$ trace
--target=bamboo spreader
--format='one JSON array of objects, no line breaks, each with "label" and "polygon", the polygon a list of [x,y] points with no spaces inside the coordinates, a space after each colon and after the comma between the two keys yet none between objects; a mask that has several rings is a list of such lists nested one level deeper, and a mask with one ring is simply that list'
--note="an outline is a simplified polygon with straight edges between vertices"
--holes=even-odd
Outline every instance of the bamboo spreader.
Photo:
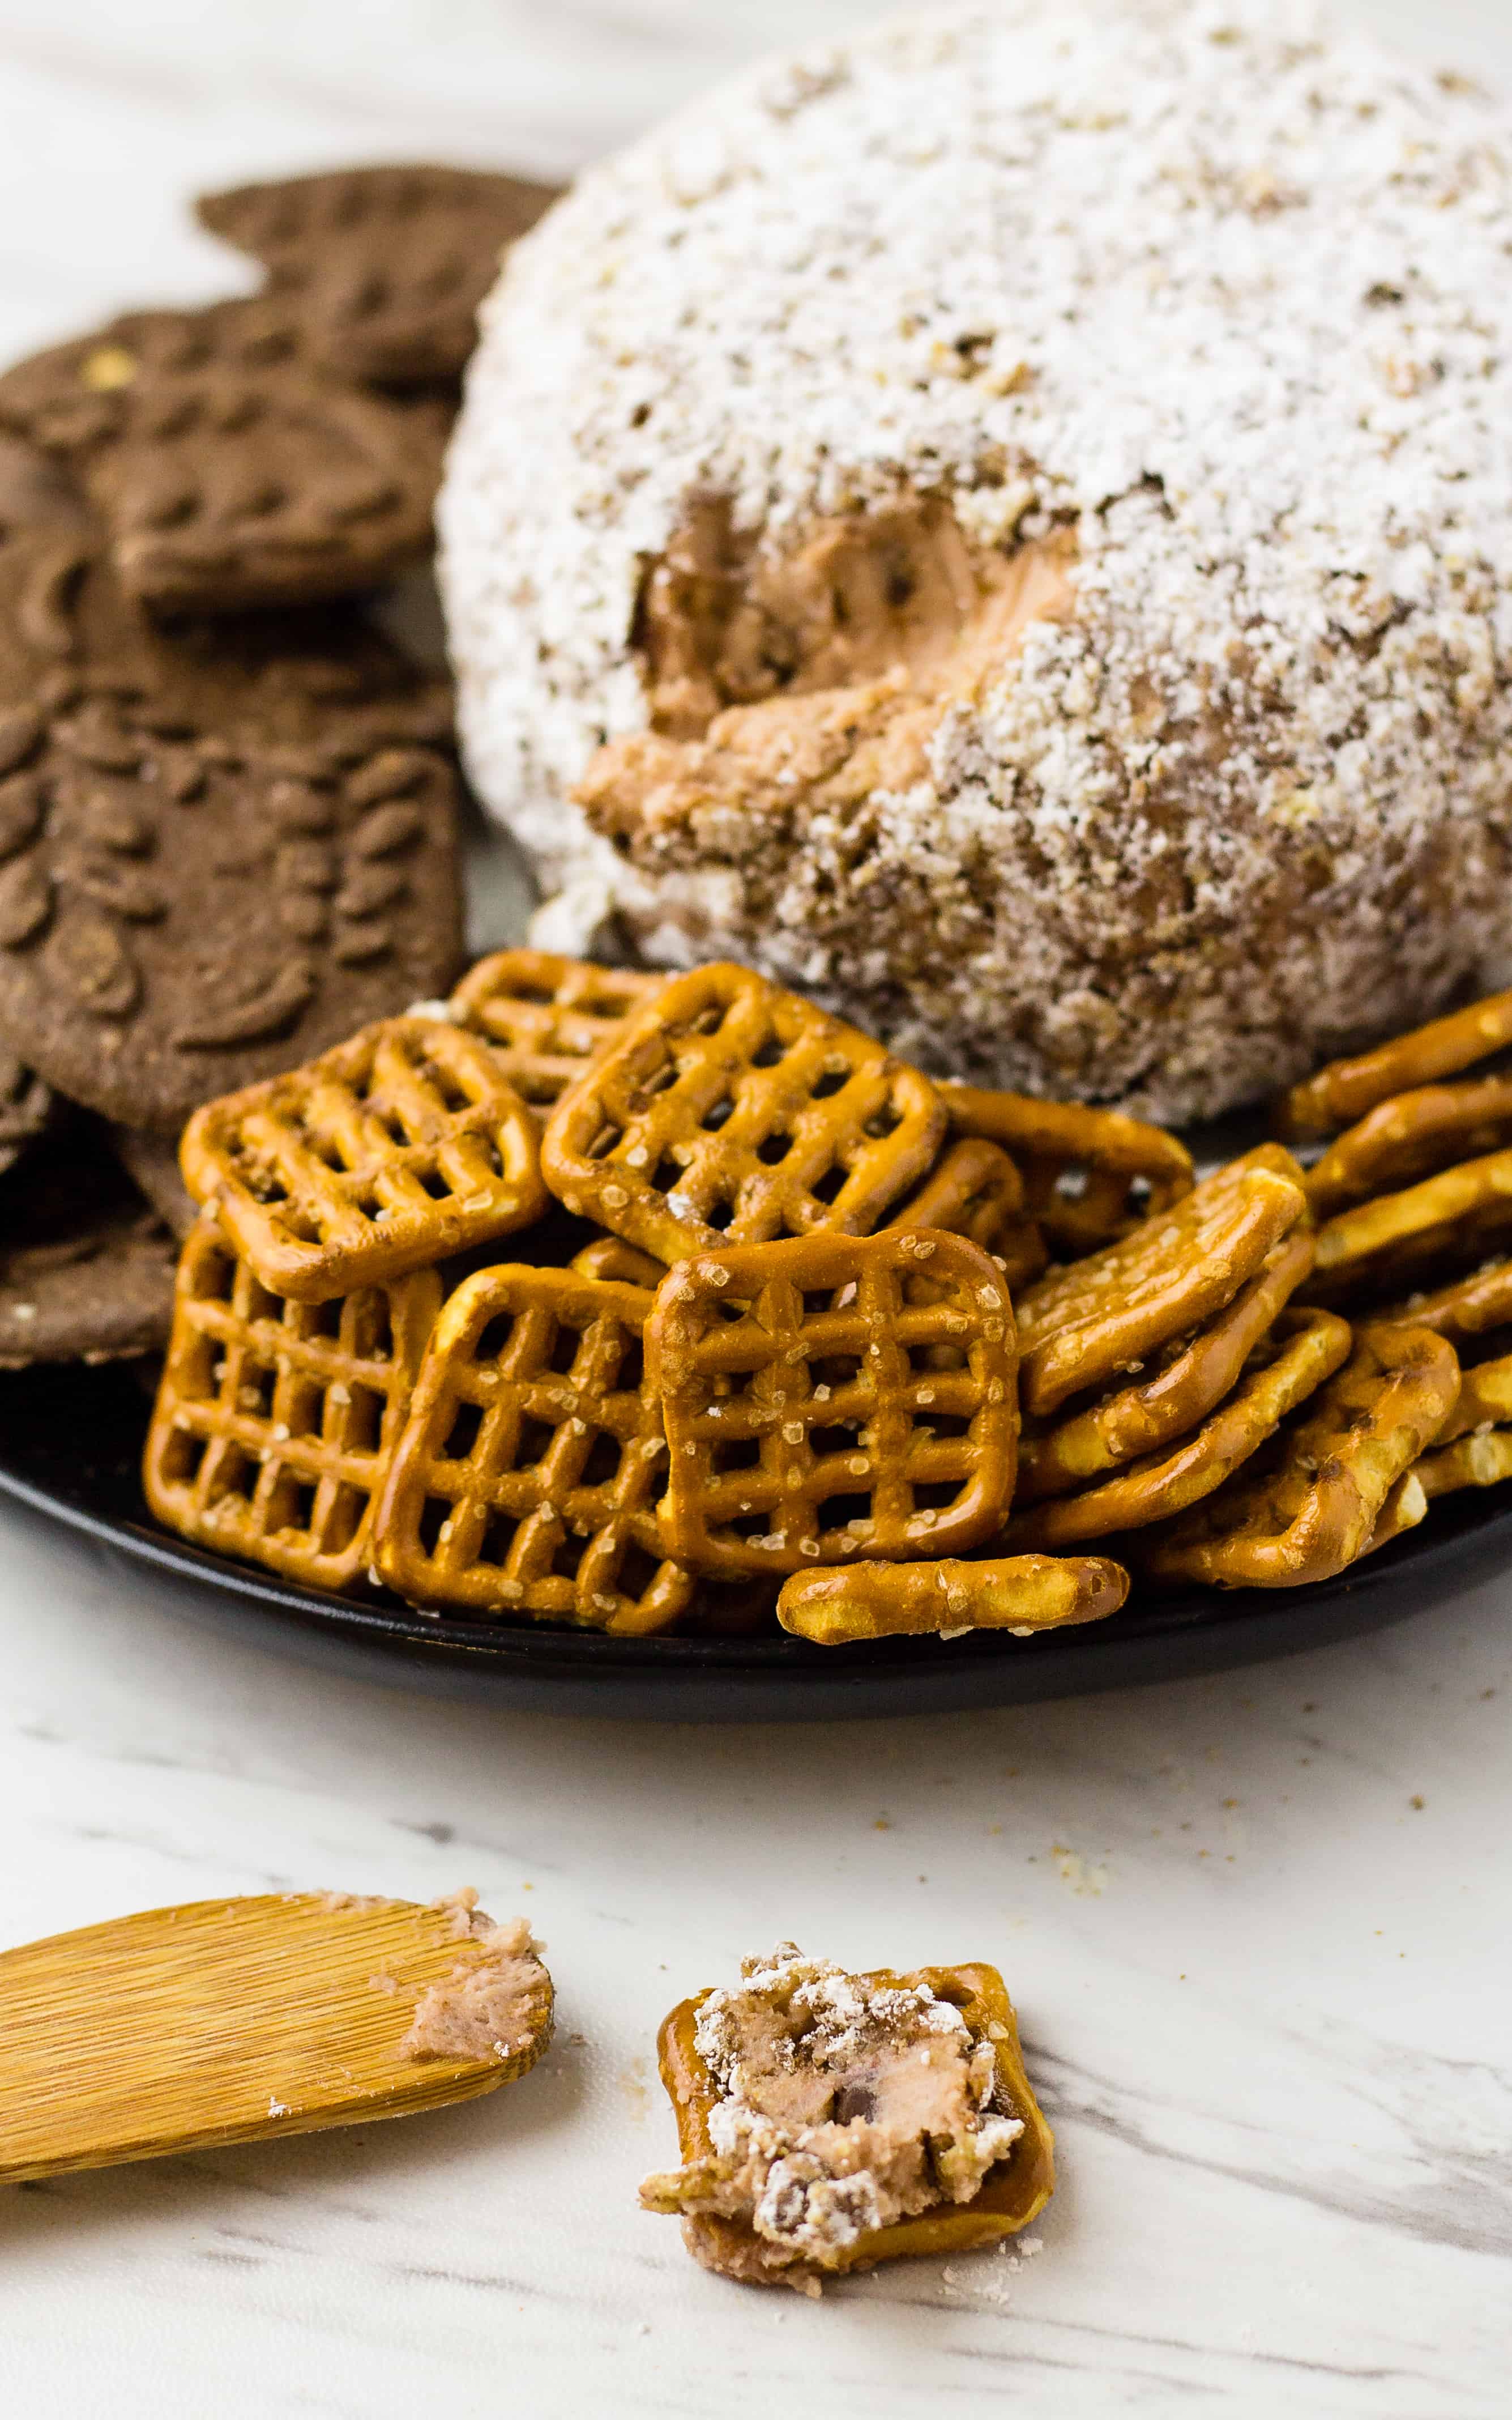
[{"label": "bamboo spreader", "polygon": [[480,1940],[460,1937],[454,1907],[308,1893],[226,1899],[146,1912],[0,1952],[0,2182],[13,2182],[120,2162],[417,2113],[491,2091],[532,2066],[550,2037],[549,2003],[532,2040],[508,2058],[411,2057],[400,2050],[420,1994],[485,1953]]}]

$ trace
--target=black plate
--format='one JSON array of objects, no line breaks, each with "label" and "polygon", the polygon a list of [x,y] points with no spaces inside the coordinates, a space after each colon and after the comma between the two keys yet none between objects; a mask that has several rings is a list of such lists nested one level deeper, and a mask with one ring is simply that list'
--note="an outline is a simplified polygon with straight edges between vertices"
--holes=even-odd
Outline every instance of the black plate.
[{"label": "black plate", "polygon": [[1338,1580],[1282,1592],[1147,1592],[1106,1622],[1026,1639],[984,1633],[949,1642],[918,1638],[827,1652],[791,1638],[633,1640],[535,1626],[507,1627],[426,1620],[378,1591],[355,1603],[216,1558],[159,1529],[145,1513],[136,1473],[147,1414],[147,1370],[127,1364],[91,1370],[44,1369],[0,1377],[0,1490],[81,1530],[155,1585],[174,1608],[301,1661],[399,1685],[551,1713],[687,1720],[798,1720],[937,1712],[1025,1702],[1227,1668],[1365,1633],[1446,1599],[1491,1569],[1512,1562],[1512,1491],[1468,1491],[1437,1507],[1427,1524]]}]

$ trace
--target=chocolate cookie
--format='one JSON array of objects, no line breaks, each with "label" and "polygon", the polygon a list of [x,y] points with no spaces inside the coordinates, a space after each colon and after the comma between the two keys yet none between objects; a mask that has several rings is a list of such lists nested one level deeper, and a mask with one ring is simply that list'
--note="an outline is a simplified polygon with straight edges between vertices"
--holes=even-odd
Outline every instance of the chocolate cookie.
[{"label": "chocolate cookie", "polygon": [[54,1113],[54,1097],[50,1088],[13,1054],[0,1048],[0,1175],[6,1174],[45,1131]]},{"label": "chocolate cookie", "polygon": [[0,539],[0,1039],[53,1086],[112,1119],[173,1133],[198,1102],[309,1058],[363,1025],[447,989],[460,954],[455,788],[445,687],[419,675],[357,613],[337,609],[157,631],[124,599],[88,535],[26,527]]},{"label": "chocolate cookie", "polygon": [[83,1124],[40,1154],[23,1184],[8,1188],[0,1201],[0,1370],[23,1367],[36,1362],[121,1359],[158,1349],[166,1342],[171,1317],[176,1249],[172,1239],[115,1163],[99,1134]]},{"label": "chocolate cookie", "polygon": [[118,1125],[106,1127],[107,1140],[119,1163],[162,1221],[180,1242],[187,1237],[199,1214],[182,1181],[175,1141],[166,1136]]},{"label": "chocolate cookie", "polygon": [[501,250],[538,220],[559,189],[505,176],[416,164],[356,169],[248,186],[202,197],[195,208],[204,226],[268,267],[270,293],[297,311],[315,356],[347,377],[394,382],[455,377],[473,349],[477,306],[494,280]]},{"label": "chocolate cookie", "polygon": [[397,400],[367,392],[314,365],[303,353],[299,324],[282,302],[252,300],[191,310],[129,314],[91,335],[39,354],[0,377],[0,426],[68,461],[106,523],[115,566],[127,595],[161,612],[220,612],[348,596],[380,582],[425,551],[450,411],[430,397]]}]

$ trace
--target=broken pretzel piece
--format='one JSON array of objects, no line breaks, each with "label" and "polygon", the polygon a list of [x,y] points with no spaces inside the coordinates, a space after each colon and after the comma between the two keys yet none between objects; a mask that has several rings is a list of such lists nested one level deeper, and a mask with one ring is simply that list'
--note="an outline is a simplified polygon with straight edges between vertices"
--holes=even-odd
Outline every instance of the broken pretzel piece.
[{"label": "broken pretzel piece", "polygon": [[1145,1221],[1119,1242],[1029,1286],[1017,1296],[1024,1406],[1034,1415],[1046,1416],[1074,1393],[1139,1369],[1145,1357],[1223,1309],[1258,1269],[1276,1242],[1306,1216],[1301,1181],[1277,1171],[1263,1154],[1251,1154],[1212,1174],[1172,1208]]},{"label": "broken pretzel piece", "polygon": [[930,1168],[945,1132],[945,1110],[928,1078],[890,1057],[881,1045],[744,968],[716,962],[668,982],[626,1021],[611,1047],[563,1096],[550,1117],[541,1149],[546,1180],[566,1206],[671,1264],[700,1251],[825,1230],[853,1233],[870,1231]]},{"label": "broken pretzel piece", "polygon": [[826,1648],[901,1635],[931,1634],[949,1638],[976,1629],[1010,1630],[1015,1635],[1100,1620],[1119,1610],[1127,1597],[1130,1576],[1118,1563],[1095,1558],[1063,1558],[1029,1552],[1004,1559],[888,1564],[870,1563],[798,1574],[784,1583],[778,1603],[778,1619],[785,1630]]},{"label": "broken pretzel piece", "polygon": [[266,1285],[290,1297],[314,1303],[393,1278],[529,1226],[545,1208],[536,1123],[482,1040],[435,1018],[414,1016],[376,1024],[301,1068],[211,1101],[192,1117],[179,1148],[185,1183],[197,1202],[213,1202],[226,1232]]},{"label": "broken pretzel piece", "polygon": [[1145,1217],[1158,1215],[1193,1188],[1191,1156],[1174,1136],[1118,1111],[946,1082],[939,1089],[956,1133],[996,1142],[1011,1155],[1025,1174],[1027,1208],[1058,1258],[1075,1259],[1118,1239]]},{"label": "broken pretzel piece", "polygon": [[1414,1464],[1453,1409],[1460,1381],[1454,1348],[1424,1328],[1376,1326],[1357,1337],[1352,1357],[1297,1421],[1286,1428],[1218,1491],[1181,1515],[1151,1541],[1144,1567],[1154,1578],[1230,1587],[1288,1587],[1334,1577],[1365,1551],[1394,1483]]},{"label": "broken pretzel piece", "polygon": [[[711,1573],[798,1572],[808,1562],[939,1557],[979,1545],[999,1527],[1012,1492],[1018,1425],[1013,1321],[1007,1286],[989,1257],[962,1236],[891,1229],[862,1238],[823,1234],[702,1255],[673,1269],[662,1285],[648,1329],[648,1383],[662,1402],[671,1466],[661,1532],[677,1560]],[[936,1298],[920,1304],[910,1299],[914,1278],[927,1275]]]},{"label": "broken pretzel piece", "polygon": [[998,1971],[983,1963],[854,1975],[782,1944],[769,1957],[745,1960],[737,1988],[702,1993],[672,2009],[659,2031],[659,2070],[676,2117],[682,2166],[641,2184],[642,2207],[682,2218],[687,2246],[701,2264],[744,2284],[786,2285],[817,2296],[825,2279],[908,2255],[960,2253],[1012,2235],[1037,2216],[1054,2191],[1053,2138],[1025,2072],[1013,2009]]},{"label": "broken pretzel piece", "polygon": [[1235,1391],[1192,1435],[1158,1452],[1136,1459],[1088,1489],[1039,1504],[1011,1519],[1002,1543],[1014,1551],[1037,1549],[1057,1553],[1169,1518],[1213,1493],[1264,1444],[1284,1418],[1310,1396],[1348,1358],[1351,1340],[1348,1323],[1324,1311],[1287,1311],[1258,1348]]}]

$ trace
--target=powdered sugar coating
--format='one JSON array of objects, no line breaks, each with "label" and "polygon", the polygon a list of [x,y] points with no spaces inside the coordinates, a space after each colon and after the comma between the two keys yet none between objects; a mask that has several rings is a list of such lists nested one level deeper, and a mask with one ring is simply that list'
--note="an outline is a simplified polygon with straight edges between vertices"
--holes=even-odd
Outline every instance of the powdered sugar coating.
[{"label": "powdered sugar coating", "polygon": [[[1468,86],[1403,66],[1358,37],[1323,37],[1289,0],[1056,8],[1010,0],[900,22],[845,48],[760,72],[588,176],[512,256],[490,304],[442,500],[443,572],[469,767],[484,797],[563,887],[552,945],[588,937],[612,905],[656,958],[739,956],[803,987],[935,1069],[1179,1117],[1216,1110],[1440,1005],[1458,980],[1512,976],[1512,135],[1505,116]],[[793,546],[811,520],[891,501],[902,488],[947,495],[976,539],[1002,547],[1073,526],[1077,605],[940,714],[920,779],[820,808],[804,792],[749,814],[684,802],[614,851],[564,799],[599,740],[645,727],[648,707],[630,633],[641,579],[701,495],[731,498],[736,526]]]}]

